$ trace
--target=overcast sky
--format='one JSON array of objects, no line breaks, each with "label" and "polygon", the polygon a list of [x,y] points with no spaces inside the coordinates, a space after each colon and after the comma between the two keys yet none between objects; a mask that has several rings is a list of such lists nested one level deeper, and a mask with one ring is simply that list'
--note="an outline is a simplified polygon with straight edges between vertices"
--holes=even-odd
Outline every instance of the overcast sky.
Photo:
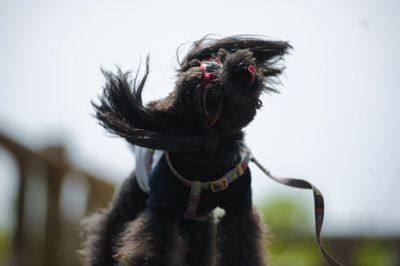
[{"label": "overcast sky", "polygon": [[[289,41],[294,48],[287,60],[287,68],[279,89],[283,93],[263,96],[264,107],[246,130],[246,140],[256,157],[275,174],[305,178],[315,184],[325,195],[327,210],[325,232],[342,234],[364,232],[375,234],[400,232],[399,190],[400,162],[400,94],[399,51],[400,5],[398,1],[220,1],[35,1],[0,1],[0,129],[33,148],[59,142],[66,143],[72,161],[77,165],[118,183],[134,168],[134,159],[125,142],[117,138],[110,138],[91,116],[93,112],[90,102],[100,94],[104,79],[99,70],[100,66],[111,69],[115,63],[125,70],[135,70],[141,58],[151,53],[151,68],[150,77],[145,89],[145,100],[153,100],[164,96],[173,89],[176,47],[182,43],[189,43],[209,33],[225,36],[235,34],[258,34],[272,39]],[[312,210],[311,192],[286,188],[267,179],[252,165],[254,178],[253,183],[255,197],[258,202],[276,194],[305,199]],[[3,150],[0,154],[0,200],[0,211],[9,207],[15,171]]]}]

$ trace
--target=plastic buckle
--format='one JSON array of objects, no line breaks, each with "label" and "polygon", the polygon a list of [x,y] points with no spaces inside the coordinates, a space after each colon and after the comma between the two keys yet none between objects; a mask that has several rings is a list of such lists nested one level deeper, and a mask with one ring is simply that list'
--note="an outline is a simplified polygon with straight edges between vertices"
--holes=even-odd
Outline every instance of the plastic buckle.
[{"label": "plastic buckle", "polygon": [[213,182],[211,182],[210,188],[212,192],[218,192],[224,190],[228,188],[229,183],[227,179],[228,178],[223,178],[222,180],[218,180]]},{"label": "plastic buckle", "polygon": [[242,162],[237,165],[236,164],[237,173],[238,171],[238,176],[242,176],[244,174],[245,168],[247,166],[243,166],[244,161]]}]

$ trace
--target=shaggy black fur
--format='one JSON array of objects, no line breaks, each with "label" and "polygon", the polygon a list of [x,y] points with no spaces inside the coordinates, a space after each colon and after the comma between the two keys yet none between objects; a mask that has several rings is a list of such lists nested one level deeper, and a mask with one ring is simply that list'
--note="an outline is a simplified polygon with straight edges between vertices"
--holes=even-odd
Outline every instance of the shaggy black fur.
[{"label": "shaggy black fur", "polygon": [[100,213],[93,214],[92,216],[84,220],[83,226],[83,236],[85,240],[83,248],[81,252],[84,265],[114,265],[114,261],[113,256],[118,237],[121,232],[127,223],[135,219],[138,214],[146,208],[146,204],[147,194],[142,191],[135,180],[135,176],[133,173],[123,184],[120,190],[116,195],[112,203],[108,209]]},{"label": "shaggy black fur", "polygon": [[[249,36],[236,36],[217,40],[206,37],[194,43],[189,52],[180,62],[175,89],[166,98],[144,105],[141,96],[149,71],[149,58],[147,58],[145,73],[142,79],[138,81],[138,73],[131,81],[128,73],[103,71],[107,81],[99,104],[94,104],[96,115],[103,127],[133,144],[153,149],[169,151],[174,165],[181,174],[191,180],[209,181],[221,177],[240,161],[240,151],[243,146],[243,128],[249,124],[262,104],[259,98],[263,91],[277,91],[273,88],[274,82],[283,69],[280,62],[291,47],[287,42],[265,40]],[[216,234],[214,228],[214,219],[211,214],[206,221],[191,221],[176,215],[154,212],[146,209],[147,194],[140,189],[133,174],[124,184],[108,209],[101,214],[97,214],[86,221],[86,239],[82,253],[85,265],[96,266],[116,265],[181,266],[206,266],[210,265],[233,266],[258,266],[265,265],[263,238],[263,225],[253,208],[237,209],[234,199],[219,223]],[[200,67],[201,59],[218,58],[223,64],[223,70],[216,81],[204,86],[202,73]],[[221,114],[215,125],[211,126],[206,123],[205,109],[214,113],[220,101],[223,102]],[[250,82],[251,78],[246,68],[250,65],[256,65],[256,77],[254,83]]]},{"label": "shaggy black fur", "polygon": [[222,266],[241,265],[265,265],[265,258],[261,254],[265,253],[264,244],[264,227],[260,218],[254,210],[244,214],[238,215],[234,213],[229,213],[224,216],[218,225],[218,239],[217,246],[220,253],[218,264]]}]

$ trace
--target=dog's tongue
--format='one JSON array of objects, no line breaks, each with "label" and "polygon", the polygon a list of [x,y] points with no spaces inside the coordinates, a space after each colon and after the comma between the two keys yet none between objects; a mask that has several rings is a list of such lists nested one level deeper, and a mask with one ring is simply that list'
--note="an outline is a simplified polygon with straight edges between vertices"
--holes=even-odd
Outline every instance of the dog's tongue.
[{"label": "dog's tongue", "polygon": [[248,68],[248,70],[251,76],[251,84],[254,84],[255,80],[256,71],[256,67],[254,65],[250,65]]}]

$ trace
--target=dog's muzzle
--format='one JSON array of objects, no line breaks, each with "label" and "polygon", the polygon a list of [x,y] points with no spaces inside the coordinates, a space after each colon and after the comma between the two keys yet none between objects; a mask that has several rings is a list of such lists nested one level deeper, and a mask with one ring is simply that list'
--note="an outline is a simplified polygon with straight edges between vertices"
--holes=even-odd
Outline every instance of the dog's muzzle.
[{"label": "dog's muzzle", "polygon": [[[220,74],[223,70],[223,65],[218,58],[207,59],[202,61],[200,65],[200,69],[203,75],[203,105],[204,112],[206,119],[206,123],[211,126],[214,126],[218,119],[221,113],[223,100],[221,98],[218,105],[217,110],[213,115],[209,113],[206,107],[206,94],[204,90],[207,84],[211,83],[217,80]],[[253,85],[255,81],[256,75],[256,69],[255,65],[252,64],[248,65],[240,65],[241,68],[250,75],[250,84]]]}]

